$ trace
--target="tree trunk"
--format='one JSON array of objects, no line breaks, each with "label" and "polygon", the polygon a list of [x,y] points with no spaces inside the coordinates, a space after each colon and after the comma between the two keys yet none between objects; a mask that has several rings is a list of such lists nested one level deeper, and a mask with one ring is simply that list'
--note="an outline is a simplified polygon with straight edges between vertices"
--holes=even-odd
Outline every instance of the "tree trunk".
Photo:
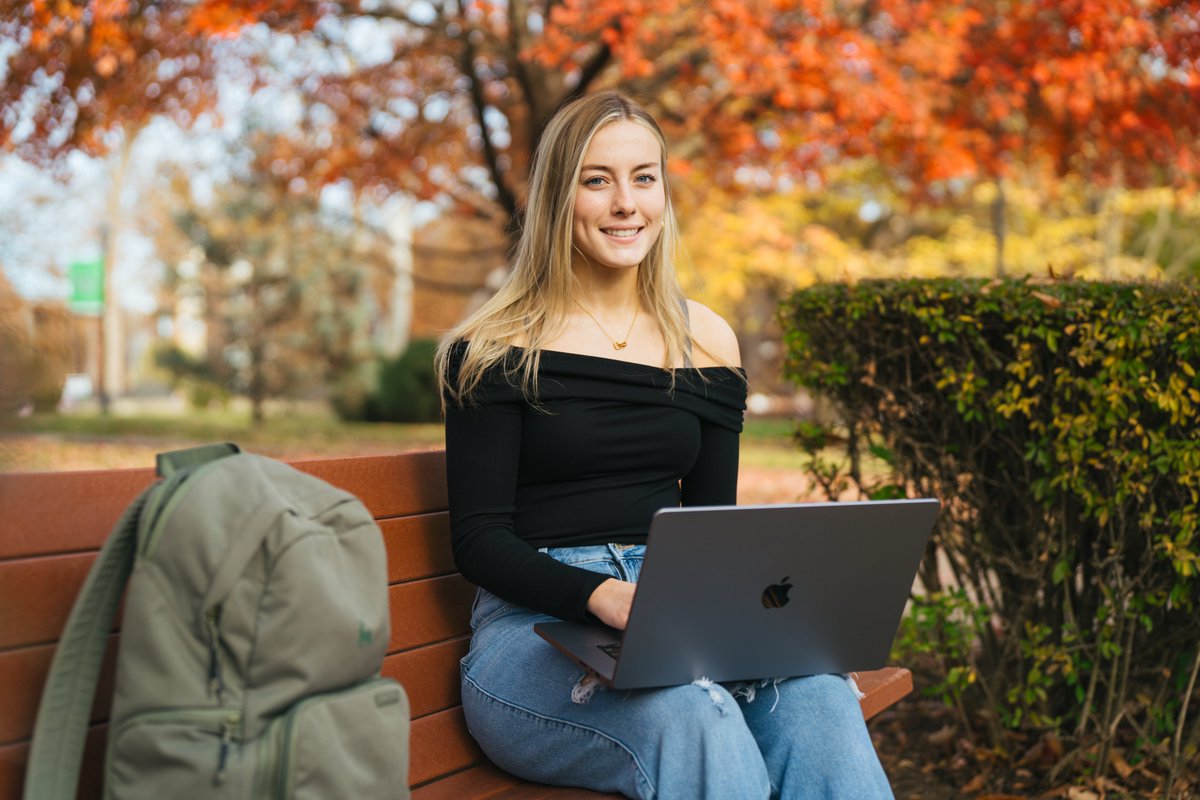
[{"label": "tree trunk", "polygon": [[112,396],[125,392],[125,341],[116,282],[112,278],[118,261],[117,241],[125,225],[121,199],[133,143],[141,127],[128,125],[123,128],[120,146],[112,156],[107,202],[99,227],[99,234],[103,272],[103,298],[99,329],[97,391],[101,414],[109,414]]},{"label": "tree trunk", "polygon": [[263,332],[256,327],[251,336],[256,339],[250,343],[249,349],[250,363],[249,368],[250,372],[247,392],[251,403],[252,413],[252,421],[255,427],[259,426],[264,420],[264,403],[266,392],[266,381],[264,373],[264,355],[262,343],[259,337],[264,336]]}]

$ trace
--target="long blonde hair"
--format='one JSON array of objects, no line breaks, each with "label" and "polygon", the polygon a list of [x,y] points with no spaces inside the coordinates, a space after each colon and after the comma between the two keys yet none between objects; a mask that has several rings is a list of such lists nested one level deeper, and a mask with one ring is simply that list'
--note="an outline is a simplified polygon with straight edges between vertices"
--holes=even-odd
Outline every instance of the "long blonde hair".
[{"label": "long blonde hair", "polygon": [[[574,201],[584,156],[597,130],[615,121],[632,121],[653,132],[660,145],[663,187],[666,198],[662,231],[638,269],[638,300],[659,326],[665,345],[664,370],[684,362],[691,345],[682,290],[675,274],[679,234],[667,179],[665,138],[655,119],[637,103],[618,92],[603,92],[578,98],[558,111],[546,127],[535,154],[521,234],[512,269],[497,293],[473,314],[443,337],[434,357],[442,395],[461,405],[469,401],[485,372],[500,363],[528,397],[536,399],[538,371],[542,348],[562,330],[573,304],[572,235]],[[450,351],[457,343],[466,341],[466,351],[454,380],[448,374]],[[506,358],[515,342],[522,342],[519,358],[512,362]]]}]

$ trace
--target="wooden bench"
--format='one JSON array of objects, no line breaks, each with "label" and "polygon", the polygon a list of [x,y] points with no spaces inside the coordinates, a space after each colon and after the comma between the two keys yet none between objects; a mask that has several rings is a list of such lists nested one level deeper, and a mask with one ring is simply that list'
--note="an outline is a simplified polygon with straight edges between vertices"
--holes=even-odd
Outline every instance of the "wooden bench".
[{"label": "wooden bench", "polygon": [[[380,523],[388,551],[392,634],[383,671],[406,686],[412,708],[410,780],[417,800],[488,798],[602,798],[610,795],[529,784],[503,772],[487,761],[467,733],[459,698],[459,660],[467,650],[473,587],[456,573],[450,552],[443,452],[420,452],[397,455],[297,461],[294,466],[359,495]],[[21,795],[27,752],[42,687],[55,645],[96,553],[123,508],[155,477],[151,469],[0,474],[0,800],[17,800]],[[113,632],[93,709],[81,781],[81,798],[99,797],[117,634]],[[869,718],[912,691],[911,673],[901,667],[860,674],[864,715]]]}]

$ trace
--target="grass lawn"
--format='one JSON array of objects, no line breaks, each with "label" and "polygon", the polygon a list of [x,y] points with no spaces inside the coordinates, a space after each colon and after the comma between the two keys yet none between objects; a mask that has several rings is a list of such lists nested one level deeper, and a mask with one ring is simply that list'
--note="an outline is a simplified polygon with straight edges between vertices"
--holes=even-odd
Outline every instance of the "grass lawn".
[{"label": "grass lawn", "polygon": [[[248,451],[284,458],[325,457],[388,453],[442,448],[444,440],[442,424],[347,423],[316,406],[289,404],[270,408],[265,422],[254,426],[248,413],[236,406],[223,410],[182,413],[141,409],[102,415],[93,411],[64,414],[42,414],[0,421],[0,471],[83,469],[149,466],[156,452],[216,441],[234,441]],[[805,459],[791,442],[792,421],[784,419],[749,419],[742,440],[742,468],[790,471],[803,470]]]}]

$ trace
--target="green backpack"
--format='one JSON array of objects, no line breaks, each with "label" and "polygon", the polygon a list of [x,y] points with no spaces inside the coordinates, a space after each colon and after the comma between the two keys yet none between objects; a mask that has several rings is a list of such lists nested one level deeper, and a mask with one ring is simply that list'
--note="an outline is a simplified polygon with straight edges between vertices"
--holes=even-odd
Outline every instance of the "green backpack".
[{"label": "green backpack", "polygon": [[362,503],[350,494],[270,458],[240,453],[235,445],[214,445],[159,455],[158,480],[126,509],[90,572],[54,656],[34,730],[24,791],[25,800],[74,799],[90,708],[104,650],[124,585],[128,578],[105,766],[105,799],[302,798],[408,798],[409,700],[399,683],[378,676],[390,633],[385,549],[378,526]]}]

